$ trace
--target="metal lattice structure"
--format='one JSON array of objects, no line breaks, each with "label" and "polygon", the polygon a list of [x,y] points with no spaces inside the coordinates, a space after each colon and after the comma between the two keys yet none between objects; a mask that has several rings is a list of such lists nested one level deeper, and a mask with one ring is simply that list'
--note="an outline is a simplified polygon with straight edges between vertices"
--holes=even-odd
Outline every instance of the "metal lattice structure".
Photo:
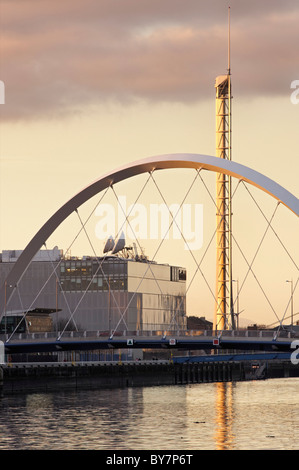
[{"label": "metal lattice structure", "polygon": [[[221,173],[217,173],[216,182],[216,223],[217,227],[216,246],[216,299],[214,323],[214,330],[224,330],[227,326],[228,315],[230,315],[232,328],[234,329],[234,321],[232,291],[232,219],[231,186],[231,176]],[[216,90],[216,157],[226,160],[231,160],[231,79],[230,74],[217,77],[215,86]]]}]

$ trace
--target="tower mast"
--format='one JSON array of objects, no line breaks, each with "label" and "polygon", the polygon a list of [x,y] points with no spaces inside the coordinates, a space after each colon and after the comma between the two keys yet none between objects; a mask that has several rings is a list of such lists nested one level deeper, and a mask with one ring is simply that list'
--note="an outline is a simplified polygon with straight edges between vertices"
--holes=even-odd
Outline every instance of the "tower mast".
[{"label": "tower mast", "polygon": [[[233,307],[232,284],[232,228],[231,177],[217,172],[216,179],[216,222],[217,226],[216,231],[216,297],[213,329],[216,331],[227,329],[229,318],[231,319],[231,328],[235,329]],[[228,17],[228,65],[227,74],[216,77],[215,87],[216,89],[216,157],[231,160],[231,81],[230,58],[230,8],[229,6]]]}]

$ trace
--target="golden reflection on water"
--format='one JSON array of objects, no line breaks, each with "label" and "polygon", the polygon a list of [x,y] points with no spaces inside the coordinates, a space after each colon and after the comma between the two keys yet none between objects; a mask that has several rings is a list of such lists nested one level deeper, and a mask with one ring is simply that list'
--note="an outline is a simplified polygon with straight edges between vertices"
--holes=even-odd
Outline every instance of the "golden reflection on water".
[{"label": "golden reflection on water", "polygon": [[234,446],[235,437],[233,433],[234,409],[234,398],[233,394],[234,390],[234,384],[230,382],[220,382],[215,384],[216,388],[215,420],[215,442],[217,450],[232,450]]},{"label": "golden reflection on water", "polygon": [[132,449],[149,450],[161,449],[170,450],[211,450],[298,449],[299,417],[299,403],[297,397],[299,378],[262,381],[205,383],[180,386],[142,387],[119,389],[19,395],[5,397],[0,400],[0,449],[85,450],[128,450]]}]

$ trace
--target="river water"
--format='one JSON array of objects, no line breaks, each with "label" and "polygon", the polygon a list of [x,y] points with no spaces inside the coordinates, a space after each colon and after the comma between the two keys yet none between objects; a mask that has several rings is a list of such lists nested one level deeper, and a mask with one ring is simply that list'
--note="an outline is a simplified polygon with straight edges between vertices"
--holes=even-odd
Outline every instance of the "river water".
[{"label": "river water", "polygon": [[298,398],[299,378],[229,383],[215,383],[169,386],[131,388],[107,390],[66,392],[5,396],[0,399],[0,450],[179,450],[262,450],[267,449],[286,450],[299,449],[299,402]]}]

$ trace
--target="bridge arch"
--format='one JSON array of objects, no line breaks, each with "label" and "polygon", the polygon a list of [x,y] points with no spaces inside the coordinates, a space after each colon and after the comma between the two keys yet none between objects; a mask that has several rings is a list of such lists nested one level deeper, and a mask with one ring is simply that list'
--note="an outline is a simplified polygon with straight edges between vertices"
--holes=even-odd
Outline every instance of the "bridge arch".
[{"label": "bridge arch", "polygon": [[179,168],[203,169],[214,172],[227,174],[240,180],[243,180],[267,193],[283,204],[299,217],[299,199],[281,186],[266,176],[248,167],[235,162],[208,155],[181,153],[183,154],[169,154],[147,158],[130,163],[123,166],[104,175],[79,192],[68,201],[55,212],[40,229],[28,244],[14,265],[0,291],[0,320],[3,315],[5,304],[9,299],[14,289],[24,274],[29,263],[51,235],[66,218],[83,204],[94,196],[108,187],[114,184],[140,174],[164,169]]}]

